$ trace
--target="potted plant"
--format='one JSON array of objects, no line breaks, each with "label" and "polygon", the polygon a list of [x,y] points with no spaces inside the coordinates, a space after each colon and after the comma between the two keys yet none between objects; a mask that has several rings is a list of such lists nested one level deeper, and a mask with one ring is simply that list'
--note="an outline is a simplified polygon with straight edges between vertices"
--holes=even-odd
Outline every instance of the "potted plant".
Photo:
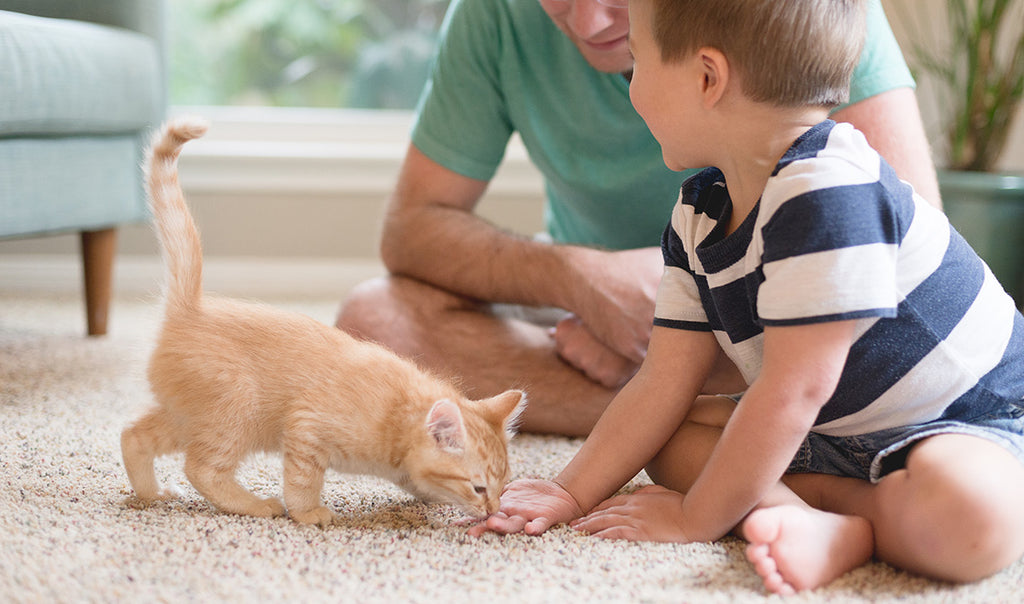
[{"label": "potted plant", "polygon": [[[1005,288],[1014,296],[1018,306],[1024,305],[1024,174],[997,173],[996,165],[1004,151],[1013,121],[1020,109],[1024,92],[1024,0],[946,0],[944,15],[940,3],[912,1],[919,9],[913,18],[902,17],[913,39],[904,45],[910,63],[916,74],[928,77],[936,92],[944,133],[945,162],[939,161],[939,179],[944,208],[952,223],[988,263]],[[931,24],[929,35],[922,37],[921,23]]]}]

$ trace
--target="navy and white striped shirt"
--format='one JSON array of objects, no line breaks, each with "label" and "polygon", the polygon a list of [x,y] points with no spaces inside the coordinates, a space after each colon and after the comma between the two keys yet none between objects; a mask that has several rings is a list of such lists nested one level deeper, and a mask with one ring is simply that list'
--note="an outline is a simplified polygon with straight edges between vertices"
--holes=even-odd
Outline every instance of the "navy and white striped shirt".
[{"label": "navy and white striped shirt", "polygon": [[710,167],[685,182],[662,243],[666,267],[657,298],[655,325],[712,332],[749,384],[758,376],[762,363],[763,327],[857,319],[855,339],[835,393],[820,411],[813,431],[841,437],[941,419],[971,420],[1008,400],[1024,398],[1024,318],[985,264],[950,225],[943,214],[913,192],[850,125],[825,120],[800,137],[779,162],[756,206],[735,233],[725,235],[732,207],[721,171]]}]

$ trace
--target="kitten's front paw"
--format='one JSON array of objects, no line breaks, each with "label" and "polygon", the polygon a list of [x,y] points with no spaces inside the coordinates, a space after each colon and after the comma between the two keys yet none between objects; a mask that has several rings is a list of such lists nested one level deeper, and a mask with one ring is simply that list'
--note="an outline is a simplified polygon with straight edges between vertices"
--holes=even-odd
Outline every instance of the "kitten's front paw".
[{"label": "kitten's front paw", "polygon": [[309,510],[301,512],[293,511],[289,512],[291,517],[297,522],[305,524],[315,524],[322,528],[329,526],[334,523],[334,515],[326,506],[320,506]]},{"label": "kitten's front paw", "polygon": [[175,486],[168,486],[159,490],[154,498],[154,500],[166,501],[180,498],[183,494],[182,490]]},{"label": "kitten's front paw", "polygon": [[132,494],[124,499],[122,503],[127,508],[138,510],[146,509],[152,501],[150,500],[143,499],[134,494]]},{"label": "kitten's front paw", "polygon": [[261,504],[256,509],[252,511],[251,515],[258,517],[277,517],[285,515],[285,508],[281,500],[275,497],[270,497],[262,500]]},{"label": "kitten's front paw", "polygon": [[182,493],[177,487],[166,487],[159,490],[154,494],[150,496],[143,497],[137,494],[132,494],[123,501],[124,505],[130,508],[137,509],[143,509],[147,507],[151,504],[158,501],[165,501],[177,499],[181,497]]}]

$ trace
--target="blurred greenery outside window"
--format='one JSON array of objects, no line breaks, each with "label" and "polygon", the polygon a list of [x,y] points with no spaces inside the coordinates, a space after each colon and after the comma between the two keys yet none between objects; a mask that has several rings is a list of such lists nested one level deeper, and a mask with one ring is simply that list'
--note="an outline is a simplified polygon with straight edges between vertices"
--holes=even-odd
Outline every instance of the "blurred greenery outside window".
[{"label": "blurred greenery outside window", "polygon": [[425,82],[448,0],[174,0],[170,5],[170,99],[172,105],[198,105],[383,109],[413,109]]}]

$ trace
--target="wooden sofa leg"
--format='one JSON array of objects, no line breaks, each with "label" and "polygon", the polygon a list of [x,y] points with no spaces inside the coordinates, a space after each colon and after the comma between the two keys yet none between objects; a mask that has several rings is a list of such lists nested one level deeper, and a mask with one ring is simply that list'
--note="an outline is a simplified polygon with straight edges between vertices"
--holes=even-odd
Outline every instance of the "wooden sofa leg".
[{"label": "wooden sofa leg", "polygon": [[112,287],[113,267],[116,248],[116,228],[102,230],[81,232],[81,249],[82,253],[87,323],[87,332],[89,336],[106,335]]}]

